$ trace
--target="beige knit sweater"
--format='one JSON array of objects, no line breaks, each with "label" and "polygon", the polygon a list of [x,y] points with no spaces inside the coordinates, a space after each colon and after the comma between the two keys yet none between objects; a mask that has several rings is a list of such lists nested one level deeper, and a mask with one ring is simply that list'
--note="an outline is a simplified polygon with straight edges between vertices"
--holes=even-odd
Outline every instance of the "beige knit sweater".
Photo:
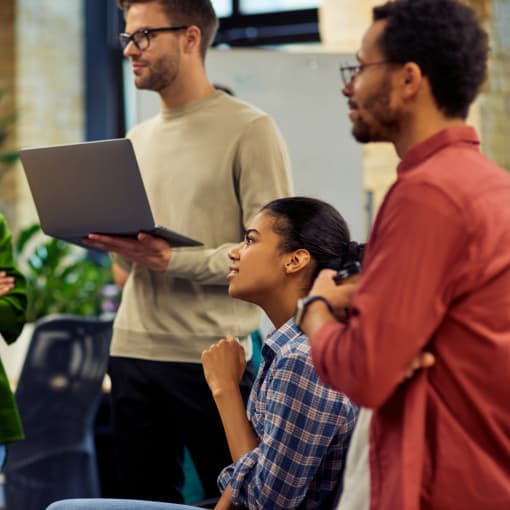
[{"label": "beige knit sweater", "polygon": [[260,314],[256,306],[228,297],[225,277],[229,267],[228,250],[242,240],[246,223],[268,201],[291,194],[288,154],[283,140],[273,121],[268,115],[237,99],[219,91],[176,110],[166,111],[134,128],[127,136],[132,140],[156,222],[205,243],[203,248],[175,248],[166,272],[160,274],[114,256],[115,261],[130,272],[115,323],[111,355],[163,361],[199,362],[201,352],[227,332],[243,338],[259,326]]}]

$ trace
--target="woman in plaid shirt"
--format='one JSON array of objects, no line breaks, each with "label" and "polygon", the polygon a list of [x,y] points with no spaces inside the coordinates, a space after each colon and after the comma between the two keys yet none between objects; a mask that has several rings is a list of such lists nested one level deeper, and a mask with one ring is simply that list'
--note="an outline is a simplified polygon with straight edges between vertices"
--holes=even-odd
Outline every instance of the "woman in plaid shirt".
[{"label": "woman in plaid shirt", "polygon": [[[339,269],[347,262],[360,259],[360,247],[351,241],[346,222],[333,207],[319,200],[303,197],[277,199],[264,207],[255,217],[246,232],[244,242],[228,254],[232,261],[228,277],[230,295],[259,305],[266,313],[276,328],[267,338],[262,349],[262,362],[245,411],[239,384],[246,365],[243,349],[233,336],[227,336],[203,353],[202,358],[205,375],[220,413],[233,461],[219,476],[218,482],[223,494],[215,508],[219,510],[232,509],[317,509],[326,510],[333,507],[340,490],[347,449],[357,414],[357,408],[346,396],[327,387],[320,381],[313,367],[308,340],[295,324],[294,317],[297,301],[308,293],[312,283],[320,270],[326,268]],[[50,505],[49,510],[174,510],[194,507],[164,503],[118,500],[67,500]]]},{"label": "woman in plaid shirt", "polygon": [[203,353],[202,360],[205,374],[221,416],[234,463],[222,470],[218,481],[223,494],[217,506],[218,510],[238,507],[252,509],[330,509],[339,491],[347,449],[358,410],[346,396],[327,387],[320,381],[312,365],[308,340],[296,325],[293,317],[298,299],[306,295],[316,275],[323,268],[338,269],[346,263],[360,257],[359,245],[351,242],[347,225],[339,213],[328,204],[311,198],[295,197],[276,200],[265,206],[247,229],[244,242],[229,253],[232,263],[228,277],[230,295],[256,304],[262,307],[276,328],[267,338],[262,349],[262,362],[245,412],[239,386],[245,364],[243,350],[233,337],[226,337]]}]

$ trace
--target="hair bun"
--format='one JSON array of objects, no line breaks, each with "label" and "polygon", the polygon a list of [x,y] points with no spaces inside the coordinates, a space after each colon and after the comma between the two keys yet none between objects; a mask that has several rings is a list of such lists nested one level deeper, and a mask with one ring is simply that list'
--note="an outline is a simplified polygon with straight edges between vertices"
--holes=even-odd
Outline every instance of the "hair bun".
[{"label": "hair bun", "polygon": [[365,243],[358,243],[354,241],[350,241],[347,246],[346,253],[346,259],[349,261],[355,261],[361,263],[362,261],[365,247]]}]

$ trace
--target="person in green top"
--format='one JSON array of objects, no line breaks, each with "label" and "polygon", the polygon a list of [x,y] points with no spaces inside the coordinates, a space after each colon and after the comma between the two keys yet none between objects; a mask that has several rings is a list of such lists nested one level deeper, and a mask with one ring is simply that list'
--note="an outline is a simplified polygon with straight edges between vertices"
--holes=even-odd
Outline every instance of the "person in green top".
[{"label": "person in green top", "polygon": [[[4,217],[0,214],[0,333],[7,344],[13,343],[18,337],[26,321],[27,296],[25,279],[15,265],[12,246],[12,236],[9,230]],[[14,397],[12,393],[6,373],[0,358],[0,471],[3,466],[6,454],[6,444],[23,438],[23,430]]]}]

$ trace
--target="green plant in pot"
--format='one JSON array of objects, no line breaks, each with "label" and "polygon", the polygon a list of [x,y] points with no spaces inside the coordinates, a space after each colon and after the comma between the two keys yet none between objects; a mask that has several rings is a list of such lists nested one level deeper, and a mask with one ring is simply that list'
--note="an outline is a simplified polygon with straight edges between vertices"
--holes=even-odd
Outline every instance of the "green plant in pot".
[{"label": "green plant in pot", "polygon": [[60,240],[43,236],[39,225],[35,224],[26,228],[20,232],[15,247],[20,267],[27,279],[28,299],[27,321],[32,322],[44,316],[55,313],[65,313],[81,315],[98,315],[102,313],[115,311],[115,305],[118,301],[120,290],[113,284],[109,257],[102,254],[93,257],[85,250]]},{"label": "green plant in pot", "polygon": [[[119,289],[113,284],[109,256],[97,252],[90,252],[59,240],[44,236],[39,225],[34,224],[21,231],[14,246],[17,262],[27,280],[28,300],[27,321],[32,322],[47,315],[55,313],[65,313],[81,315],[98,315],[104,312],[114,312],[119,298]],[[16,120],[16,113],[0,115],[0,147],[4,144],[10,129]],[[0,155],[0,167],[10,167],[18,158],[18,152],[14,150],[1,150]],[[0,104],[6,94],[0,89]],[[98,256],[90,256],[94,253]]]}]

